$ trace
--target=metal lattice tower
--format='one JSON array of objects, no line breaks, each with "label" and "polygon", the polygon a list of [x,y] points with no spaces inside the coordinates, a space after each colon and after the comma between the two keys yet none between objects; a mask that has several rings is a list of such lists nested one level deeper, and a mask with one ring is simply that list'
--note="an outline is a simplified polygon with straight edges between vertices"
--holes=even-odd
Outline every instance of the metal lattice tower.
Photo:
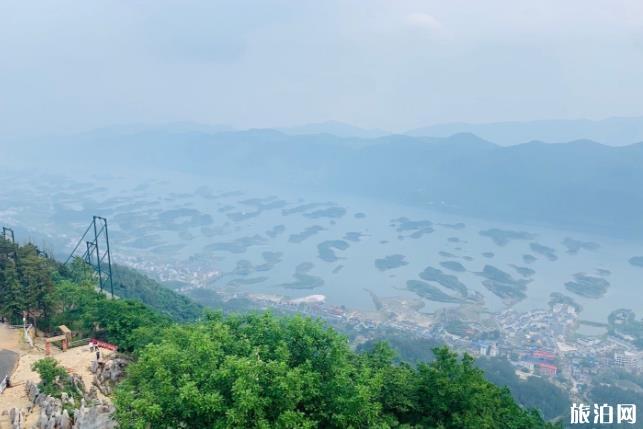
[{"label": "metal lattice tower", "polygon": [[11,242],[13,246],[13,258],[16,262],[17,264],[18,258],[18,246],[15,241],[15,237],[13,229],[3,226],[2,229],[2,238],[7,241]]},{"label": "metal lattice tower", "polygon": [[[4,240],[6,240],[11,241],[15,246],[15,240],[14,231],[10,228],[2,226],[2,236]],[[7,236],[11,237],[8,240]]]},{"label": "metal lattice tower", "polygon": [[[108,285],[113,299],[114,295],[114,290],[113,286],[111,257],[109,241],[107,219],[99,216],[93,216],[92,221],[65,262],[67,265],[74,257],[80,257],[83,261],[94,269],[98,275],[100,291],[103,291]],[[85,242],[85,251],[81,254],[77,253],[83,242]]]}]

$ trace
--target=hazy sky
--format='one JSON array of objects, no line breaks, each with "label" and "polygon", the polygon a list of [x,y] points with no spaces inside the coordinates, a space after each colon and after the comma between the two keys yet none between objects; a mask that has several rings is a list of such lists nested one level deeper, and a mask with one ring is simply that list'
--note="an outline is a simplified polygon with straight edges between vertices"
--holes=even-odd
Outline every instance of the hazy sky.
[{"label": "hazy sky", "polygon": [[594,118],[643,115],[643,0],[414,0],[347,0],[115,1],[52,1],[0,0],[0,136],[76,131],[118,123],[190,121],[246,127],[284,126],[335,119],[366,127],[402,130],[441,122],[521,120],[552,118]]}]

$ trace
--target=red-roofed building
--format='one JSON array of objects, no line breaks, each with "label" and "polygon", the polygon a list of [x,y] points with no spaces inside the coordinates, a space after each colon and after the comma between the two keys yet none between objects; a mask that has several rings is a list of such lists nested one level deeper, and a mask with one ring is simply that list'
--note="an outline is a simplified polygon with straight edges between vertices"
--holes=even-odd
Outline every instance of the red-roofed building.
[{"label": "red-roofed building", "polygon": [[536,364],[540,373],[550,376],[555,376],[557,373],[557,367],[554,365],[549,364],[540,362]]},{"label": "red-roofed building", "polygon": [[536,359],[539,359],[552,361],[556,359],[556,356],[552,353],[545,351],[539,350],[537,350],[532,353],[532,357]]}]

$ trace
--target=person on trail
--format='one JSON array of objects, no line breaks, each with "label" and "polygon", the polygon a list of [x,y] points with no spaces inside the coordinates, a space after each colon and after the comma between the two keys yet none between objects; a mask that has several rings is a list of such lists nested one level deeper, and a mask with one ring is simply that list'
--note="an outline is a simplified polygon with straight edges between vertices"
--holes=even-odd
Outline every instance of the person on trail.
[{"label": "person on trail", "polygon": [[98,347],[96,347],[96,357],[97,363],[100,359],[100,351]]}]

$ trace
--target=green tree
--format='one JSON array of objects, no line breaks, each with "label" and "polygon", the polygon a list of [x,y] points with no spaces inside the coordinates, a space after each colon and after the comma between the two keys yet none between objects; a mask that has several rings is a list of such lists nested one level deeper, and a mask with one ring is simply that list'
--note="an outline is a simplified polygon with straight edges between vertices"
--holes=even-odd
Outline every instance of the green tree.
[{"label": "green tree", "polygon": [[366,354],[355,353],[349,348],[347,339],[318,321],[297,317],[280,319],[267,314],[226,317],[214,313],[206,322],[182,326],[172,326],[162,332],[159,342],[148,345],[140,351],[138,361],[129,366],[127,378],[116,391],[117,417],[122,428],[164,428],[187,427],[222,428],[293,428],[297,427],[334,428],[387,428],[391,427],[459,429],[533,429],[554,427],[545,423],[537,412],[524,410],[515,403],[508,391],[488,383],[469,355],[461,358],[446,349],[435,349],[436,360],[429,364],[420,364],[417,369],[405,364],[395,364],[391,348],[381,343]]},{"label": "green tree", "polygon": [[24,293],[24,298],[28,315],[33,321],[35,326],[39,327],[39,321],[42,320],[46,323],[42,328],[49,331],[49,317],[51,314],[52,294],[54,287],[52,276],[54,267],[52,261],[46,258],[39,256],[37,248],[31,244],[19,247],[17,268]]},{"label": "green tree", "polygon": [[146,347],[141,353],[138,362],[130,366],[127,379],[118,390],[116,398],[119,420],[122,428],[163,427],[222,427],[268,428],[323,427],[340,428],[381,426],[380,407],[375,400],[378,382],[370,374],[352,363],[354,356],[343,337],[316,322],[298,317],[290,319],[277,319],[269,315],[225,318],[214,316],[206,323],[189,326],[175,326],[164,332],[162,343]]},{"label": "green tree", "polygon": [[498,429],[507,428],[516,429],[520,428],[529,429],[550,427],[536,411],[525,411],[514,402],[508,389],[495,386],[485,379],[482,370],[475,367],[473,358],[466,354],[459,360],[457,355],[445,348],[434,349],[436,359],[432,363],[418,365],[419,388],[418,395],[418,414],[416,422],[420,423],[422,427],[431,427],[437,423],[437,427],[448,429]]},{"label": "green tree", "polygon": [[59,366],[55,359],[49,357],[38,360],[32,364],[32,370],[36,371],[39,375],[41,380],[38,386],[41,393],[55,397],[60,398],[62,393],[65,392],[73,396],[79,396],[78,393],[72,384],[69,376],[67,372],[63,367]]},{"label": "green tree", "polygon": [[567,415],[571,401],[569,397],[563,390],[547,380],[537,377],[530,377],[526,380],[522,380],[515,374],[515,369],[511,363],[504,358],[492,358],[488,357],[478,359],[475,364],[484,371],[486,379],[499,386],[507,386],[510,390],[513,397],[518,403],[526,407],[535,408],[541,410],[545,418],[550,419]]},{"label": "green tree", "polygon": [[117,344],[122,351],[133,351],[148,342],[144,339],[154,338],[154,333],[170,325],[171,320],[161,315],[142,304],[138,302],[117,299],[113,300],[100,296],[95,302],[94,306],[87,308],[84,317],[86,328],[93,324],[93,331],[98,337]]},{"label": "green tree", "polygon": [[8,259],[4,261],[4,266],[0,268],[0,314],[4,315],[14,323],[20,323],[22,318],[22,313],[26,306],[24,292],[17,273],[14,260]]}]

